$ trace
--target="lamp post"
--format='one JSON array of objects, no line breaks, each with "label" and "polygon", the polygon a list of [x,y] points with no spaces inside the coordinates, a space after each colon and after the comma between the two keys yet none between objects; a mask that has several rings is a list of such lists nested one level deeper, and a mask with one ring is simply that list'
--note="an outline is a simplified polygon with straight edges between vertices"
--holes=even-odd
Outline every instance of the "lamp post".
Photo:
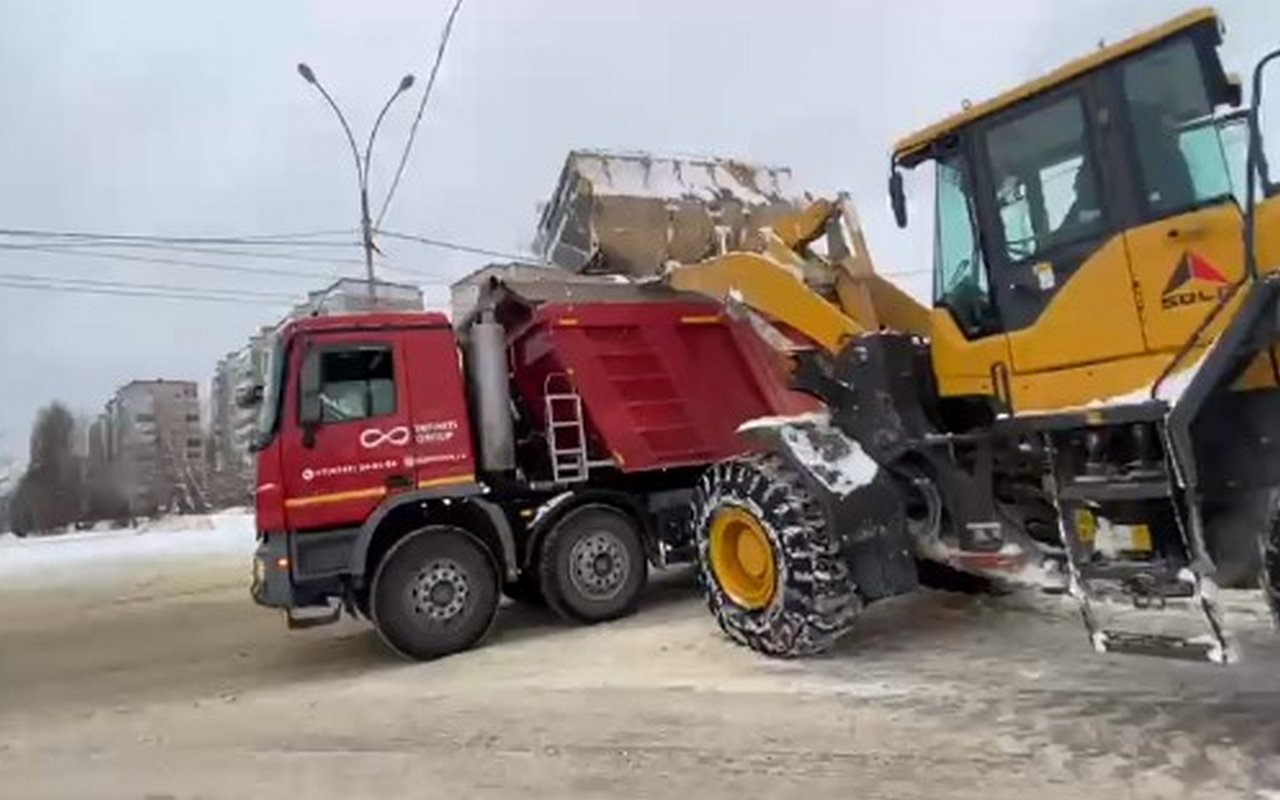
[{"label": "lamp post", "polygon": [[364,249],[367,282],[371,310],[376,302],[375,278],[373,262],[374,243],[368,196],[368,181],[371,152],[379,128],[390,107],[398,97],[414,85],[414,75],[406,74],[381,109],[372,128],[362,157],[351,129],[343,113],[330,94],[318,80],[313,70],[306,63],[299,63],[296,70],[305,81],[315,87],[336,115],[348,140],[357,172],[358,186],[360,194],[362,244]]}]

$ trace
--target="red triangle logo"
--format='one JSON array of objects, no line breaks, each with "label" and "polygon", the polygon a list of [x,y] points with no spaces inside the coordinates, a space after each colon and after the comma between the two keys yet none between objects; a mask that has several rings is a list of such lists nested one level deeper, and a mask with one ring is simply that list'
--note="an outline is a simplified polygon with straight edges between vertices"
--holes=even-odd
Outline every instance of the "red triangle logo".
[{"label": "red triangle logo", "polygon": [[1230,283],[1218,268],[1206,259],[1189,251],[1185,254],[1189,270],[1189,279],[1196,279],[1221,285]]}]

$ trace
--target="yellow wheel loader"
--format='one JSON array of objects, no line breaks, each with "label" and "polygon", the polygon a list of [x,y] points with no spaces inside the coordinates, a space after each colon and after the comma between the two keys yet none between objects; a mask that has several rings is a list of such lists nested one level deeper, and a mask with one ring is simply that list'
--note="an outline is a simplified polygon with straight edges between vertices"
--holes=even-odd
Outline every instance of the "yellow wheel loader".
[{"label": "yellow wheel loader", "polygon": [[764,653],[789,657],[822,651],[852,627],[863,605],[950,575],[1025,584],[1074,595],[1095,649],[1223,662],[1234,657],[1216,596],[1216,585],[1261,580],[1274,600],[1280,584],[1275,492],[1280,486],[1280,194],[1264,156],[1258,119],[1266,57],[1254,73],[1251,104],[1217,58],[1223,27],[1207,8],[1106,47],[901,140],[892,150],[890,200],[900,226],[908,221],[902,173],[931,162],[936,175],[933,308],[923,308],[875,273],[847,202],[822,202],[773,226],[759,252],[733,252],[668,270],[669,284],[721,298],[794,359],[794,386],[820,399],[826,411],[804,417],[755,421],[742,431],[759,442],[763,454],[719,464],[701,481],[695,513],[700,559],[713,612],[729,636]]}]

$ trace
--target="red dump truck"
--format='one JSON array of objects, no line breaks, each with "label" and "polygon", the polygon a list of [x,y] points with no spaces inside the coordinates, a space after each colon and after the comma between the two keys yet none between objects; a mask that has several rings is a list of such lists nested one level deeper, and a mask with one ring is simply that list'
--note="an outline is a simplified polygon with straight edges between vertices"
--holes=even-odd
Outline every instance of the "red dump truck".
[{"label": "red dump truck", "polygon": [[346,612],[371,620],[388,646],[408,657],[429,658],[469,648],[485,634],[494,619],[501,594],[546,604],[567,619],[595,623],[631,612],[651,566],[692,558],[688,498],[704,467],[744,451],[735,429],[748,418],[805,411],[812,401],[789,391],[778,357],[745,323],[725,317],[719,306],[661,289],[573,287],[571,299],[536,302],[507,289],[495,289],[471,320],[455,329],[443,314],[388,313],[302,319],[284,326],[275,343],[267,385],[253,398],[261,403],[256,500],[258,538],[252,592],[258,604],[286,610],[291,626],[323,624]]}]

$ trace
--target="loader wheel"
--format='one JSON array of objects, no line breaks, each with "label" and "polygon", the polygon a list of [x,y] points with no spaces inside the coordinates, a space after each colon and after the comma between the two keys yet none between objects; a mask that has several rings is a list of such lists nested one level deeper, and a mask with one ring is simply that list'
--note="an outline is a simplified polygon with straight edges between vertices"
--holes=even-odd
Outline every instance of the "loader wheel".
[{"label": "loader wheel", "polygon": [[1269,524],[1263,542],[1262,586],[1276,626],[1280,629],[1280,510],[1273,507]]},{"label": "loader wheel", "polygon": [[815,654],[829,649],[839,637],[850,629],[862,605],[839,546],[818,503],[804,485],[799,475],[776,456],[758,456],[717,464],[704,475],[695,493],[694,517],[699,570],[712,614],[726,634],[735,641],[770,656],[791,657]]},{"label": "loader wheel", "polygon": [[585,623],[594,623],[619,618],[634,610],[647,577],[647,563],[637,524],[622,512],[600,505],[589,505],[571,511],[548,532],[541,549],[540,582],[543,597],[550,608],[565,619]]},{"label": "loader wheel", "polygon": [[1215,583],[1226,588],[1257,588],[1262,568],[1262,558],[1259,538],[1264,535],[1272,516],[1268,491],[1237,495],[1205,509],[1206,546],[1216,566]]},{"label": "loader wheel", "polygon": [[398,653],[409,658],[425,660],[468,649],[483,637],[493,622],[498,606],[498,579],[492,559],[482,544],[463,529],[445,526],[433,526],[416,531],[396,542],[379,564],[372,583],[371,603],[372,619],[379,634],[386,644]]}]

